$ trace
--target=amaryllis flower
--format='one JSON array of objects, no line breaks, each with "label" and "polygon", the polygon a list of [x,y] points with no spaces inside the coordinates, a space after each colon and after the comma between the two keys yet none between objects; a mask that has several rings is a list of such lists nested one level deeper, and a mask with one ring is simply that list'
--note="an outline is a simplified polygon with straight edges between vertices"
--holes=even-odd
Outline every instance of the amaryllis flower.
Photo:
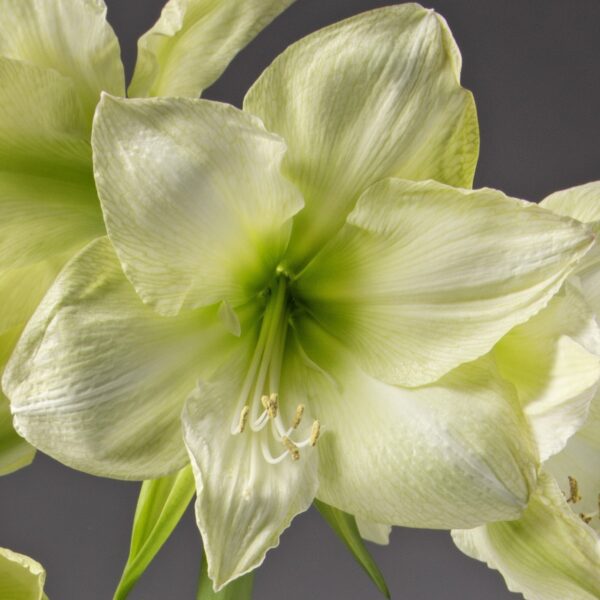
[{"label": "amaryllis flower", "polygon": [[[541,474],[537,488],[523,516],[515,521],[494,523],[470,530],[453,531],[453,537],[460,549],[501,572],[511,590],[522,593],[529,600],[592,600],[600,596],[600,397],[597,390],[600,365],[600,247],[596,244],[568,279],[561,293],[538,315],[506,336],[495,351],[502,372],[516,387],[539,449]],[[553,194],[540,203],[551,211],[588,223],[597,232],[600,228],[600,182],[595,182]]]},{"label": "amaryllis flower", "polygon": [[477,154],[477,125],[472,97],[459,84],[460,56],[444,20],[433,12],[412,4],[368,12],[313,34],[286,50],[248,91],[243,110],[207,101],[179,99],[124,100],[105,95],[96,114],[93,137],[96,179],[109,237],[95,241],[64,269],[26,329],[2,380],[20,433],[34,445],[71,466],[98,474],[131,479],[149,479],[173,472],[191,460],[197,487],[196,511],[212,579],[217,589],[258,565],[296,514],[307,509],[315,497],[371,523],[439,527],[472,527],[488,521],[519,517],[536,483],[535,450],[513,389],[499,379],[494,361],[484,355],[509,331],[545,306],[594,239],[588,227],[489,189],[469,191]]},{"label": "amaryllis flower", "polygon": [[[0,281],[0,372],[23,328],[62,266],[91,240],[104,233],[104,225],[94,185],[90,136],[94,111],[102,90],[123,97],[126,91],[118,41],[107,21],[104,0],[0,0]],[[178,95],[196,97],[217,78],[240,48],[294,0],[169,0],[157,24],[140,39],[134,77],[128,91],[130,96]],[[8,403],[0,391],[0,475],[30,463],[34,451],[11,429]]]}]

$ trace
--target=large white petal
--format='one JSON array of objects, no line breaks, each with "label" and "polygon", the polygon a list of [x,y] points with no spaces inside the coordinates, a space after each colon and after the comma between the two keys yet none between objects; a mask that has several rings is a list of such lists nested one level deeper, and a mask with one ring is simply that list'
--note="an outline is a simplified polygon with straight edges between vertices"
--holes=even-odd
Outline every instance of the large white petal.
[{"label": "large white petal", "polygon": [[269,464],[263,457],[260,445],[260,437],[269,435],[268,431],[255,432],[247,431],[235,436],[230,431],[243,374],[237,366],[232,371],[227,378],[201,385],[188,401],[183,418],[185,437],[197,484],[196,514],[208,562],[208,573],[217,590],[232,580],[257,567],[262,563],[268,550],[278,545],[280,536],[297,514],[309,509],[317,490],[317,463],[315,452],[307,452],[297,461],[292,461],[289,457],[279,464]]},{"label": "large white petal", "polygon": [[106,7],[103,0],[0,0],[0,55],[52,69],[71,79],[83,104],[88,127],[102,90],[117,95],[124,95],[124,74],[118,41],[112,29],[106,20]]},{"label": "large white petal", "polygon": [[435,182],[412,182],[396,179],[387,179],[369,188],[361,197],[345,226],[298,278],[297,291],[317,320],[352,349],[361,365],[375,376],[389,382],[410,386],[430,383],[458,365],[483,355],[514,326],[525,321],[546,305],[580,258],[592,244],[593,234],[584,226],[570,219],[559,217],[534,205],[508,198],[498,191],[487,189],[473,191],[449,187]]},{"label": "large white petal", "polygon": [[138,41],[138,58],[132,81],[129,87],[129,96],[186,96],[197,97],[220,76],[234,56],[280,13],[295,0],[183,0],[170,0],[163,9],[159,21]]},{"label": "large white petal", "polygon": [[489,567],[499,570],[504,577],[510,590],[522,593],[527,600],[596,600],[600,595],[600,545],[597,535],[577,516],[571,511],[552,476],[542,474],[539,487],[522,518],[516,521],[495,523],[474,529],[453,532],[453,538],[458,547],[469,556],[487,563]]},{"label": "large white petal", "polygon": [[5,370],[2,387],[10,400],[16,430],[35,446],[66,464],[94,474],[129,479],[155,478],[180,468],[187,460],[181,432],[180,415],[185,400],[194,388],[198,377],[209,374],[219,361],[219,350],[227,348],[229,339],[236,340],[219,321],[216,308],[190,312],[176,318],[162,317],[142,303],[123,273],[107,239],[103,238],[91,244],[64,269],[26,328]]},{"label": "large white petal", "polygon": [[293,45],[272,63],[249,91],[244,102],[244,109],[261,117],[269,130],[280,134],[290,147],[284,165],[287,174],[299,186],[306,200],[306,208],[295,221],[289,260],[292,265],[301,264],[339,228],[365,188],[383,178],[393,176],[417,180],[434,179],[453,185],[471,187],[478,151],[479,138],[476,113],[472,95],[460,86],[461,56],[446,23],[439,15],[416,4],[401,4],[364,13],[316,32]]},{"label": "large white petal", "polygon": [[592,313],[579,291],[573,286],[567,283],[546,308],[527,322],[510,331],[493,349],[501,374],[515,385],[525,413],[531,424],[542,461],[563,449],[569,439],[582,425],[587,418],[590,403],[596,392],[600,378],[600,331]]},{"label": "large white petal", "polygon": [[151,303],[163,314],[175,314],[182,308],[196,307],[227,300],[234,306],[261,290],[272,277],[289,237],[290,219],[302,207],[302,198],[294,186],[284,179],[279,169],[286,146],[281,139],[265,131],[258,120],[230,106],[201,100],[174,99],[120,100],[105,96],[96,117],[93,138],[97,184],[109,234],[127,275],[144,301]]},{"label": "large white petal", "polygon": [[297,322],[298,338],[306,354],[297,350],[288,355],[288,365],[282,376],[281,405],[293,408],[301,402],[307,405],[306,412],[321,422],[322,433],[317,448],[320,460],[318,498],[358,517],[385,524],[436,528],[467,527],[493,520],[517,518],[527,502],[530,489],[534,485],[537,459],[528,428],[512,387],[502,381],[489,357],[461,367],[434,384],[416,389],[408,389],[386,384],[367,375],[341,345],[310,321]]}]

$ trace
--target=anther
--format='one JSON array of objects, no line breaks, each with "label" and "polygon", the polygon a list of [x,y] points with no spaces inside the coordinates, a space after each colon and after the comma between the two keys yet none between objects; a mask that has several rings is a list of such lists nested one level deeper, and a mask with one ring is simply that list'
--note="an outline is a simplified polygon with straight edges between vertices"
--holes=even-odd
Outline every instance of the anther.
[{"label": "anther", "polygon": [[265,407],[270,418],[273,419],[277,417],[278,407],[278,396],[276,393],[272,393],[268,399],[267,398],[267,403]]},{"label": "anther", "polygon": [[585,513],[580,513],[579,515],[582,520],[587,524],[589,524],[592,520],[592,516],[584,514]]},{"label": "anther", "polygon": [[292,460],[297,461],[300,457],[300,453],[298,448],[287,436],[283,436],[281,440],[282,443],[291,456]]},{"label": "anther", "polygon": [[243,432],[245,428],[247,423],[250,410],[250,408],[248,405],[244,405],[244,406],[240,414],[238,428],[238,432],[241,433]]},{"label": "anther", "polygon": [[579,502],[582,498],[579,494],[579,489],[577,480],[574,477],[568,476],[570,492],[570,497],[566,501],[574,504]]},{"label": "anther", "polygon": [[319,438],[320,432],[320,423],[317,419],[313,423],[311,431],[310,440],[310,444],[313,448],[316,445]]},{"label": "anther", "polygon": [[305,408],[304,405],[300,404],[297,408],[291,425],[292,429],[297,429],[297,428],[300,424],[302,420]]}]

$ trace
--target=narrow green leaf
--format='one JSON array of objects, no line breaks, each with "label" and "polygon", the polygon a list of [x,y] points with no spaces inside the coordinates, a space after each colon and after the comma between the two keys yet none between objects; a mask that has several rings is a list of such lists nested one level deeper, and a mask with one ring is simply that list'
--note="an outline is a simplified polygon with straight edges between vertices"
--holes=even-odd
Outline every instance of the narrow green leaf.
[{"label": "narrow green leaf", "polygon": [[207,571],[207,562],[204,554],[202,559],[198,590],[196,600],[250,600],[252,596],[252,592],[254,576],[254,571],[234,581],[218,592],[213,592],[212,582],[208,576]]},{"label": "narrow green leaf", "polygon": [[156,554],[168,538],[183,515],[195,492],[195,485],[191,467],[188,465],[177,473],[160,479],[145,481],[142,485],[134,518],[129,556],[120,582],[114,596],[113,600],[125,600]]},{"label": "narrow green leaf", "polygon": [[389,590],[382,574],[374,560],[369,553],[361,537],[356,524],[355,518],[351,515],[315,499],[314,503],[316,507],[327,522],[346,545],[357,561],[366,572],[377,587],[386,598],[391,598]]}]

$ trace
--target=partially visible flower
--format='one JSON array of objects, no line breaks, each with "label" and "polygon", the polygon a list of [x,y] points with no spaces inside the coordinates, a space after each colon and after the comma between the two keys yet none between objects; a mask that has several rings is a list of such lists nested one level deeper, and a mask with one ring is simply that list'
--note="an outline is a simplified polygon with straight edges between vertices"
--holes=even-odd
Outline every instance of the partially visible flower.
[{"label": "partially visible flower", "polygon": [[44,593],[44,587],[46,575],[44,568],[36,561],[26,556],[4,548],[0,548],[0,597],[4,600],[49,600]]},{"label": "partially visible flower", "polygon": [[[92,118],[102,90],[123,97],[126,91],[118,41],[107,22],[104,0],[0,0],[0,249],[0,373],[26,322],[63,265],[91,240],[104,233],[104,225],[94,186],[90,140]],[[128,95],[133,96],[179,95],[196,97],[217,78],[240,48],[294,0],[169,0],[157,24],[139,40],[138,60]],[[8,403],[0,391],[0,475],[31,462],[34,451],[11,429]]]},{"label": "partially visible flower", "polygon": [[192,460],[198,493],[196,509],[212,579],[218,588],[258,565],[294,517],[317,497],[368,522],[449,528],[518,517],[535,483],[535,453],[513,389],[500,380],[493,359],[484,356],[508,331],[545,307],[594,238],[586,227],[490,189],[469,191],[478,150],[477,126],[472,96],[459,85],[460,55],[444,20],[415,4],[368,12],[313,34],[291,47],[268,68],[246,96],[244,111],[211,102],[187,100],[122,100],[105,96],[96,115],[93,139],[97,182],[110,239],[96,240],[65,268],[28,325],[3,378],[19,430],[36,445],[65,463],[94,473],[125,478],[158,478]]},{"label": "partially visible flower", "polygon": [[[502,572],[510,590],[523,593],[527,600],[596,600],[600,595],[600,399],[597,379],[589,368],[591,362],[600,363],[600,246],[597,241],[551,304],[528,323],[511,332],[494,350],[502,373],[515,385],[537,443],[542,465],[538,487],[522,517],[515,521],[494,523],[471,530],[453,531],[453,537],[460,550]],[[540,204],[555,213],[578,219],[600,232],[600,181],[554,193]]]}]

